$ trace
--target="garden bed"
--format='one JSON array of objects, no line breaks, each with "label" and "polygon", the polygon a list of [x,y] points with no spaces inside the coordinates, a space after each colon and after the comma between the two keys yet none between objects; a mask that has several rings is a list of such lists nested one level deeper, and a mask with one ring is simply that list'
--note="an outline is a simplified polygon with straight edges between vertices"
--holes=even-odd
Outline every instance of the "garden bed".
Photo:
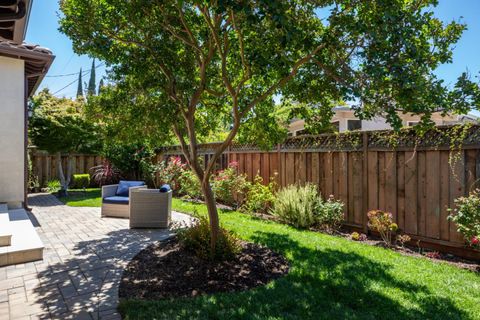
[{"label": "garden bed", "polygon": [[220,292],[231,292],[242,291],[264,285],[271,281],[280,277],[288,272],[289,268],[287,260],[280,255],[265,247],[252,243],[242,242],[240,253],[231,261],[216,262],[200,259],[193,253],[183,248],[175,238],[151,245],[139,253],[128,265],[123,274],[118,297],[126,299],[139,299],[150,300],[174,297],[187,297]]}]

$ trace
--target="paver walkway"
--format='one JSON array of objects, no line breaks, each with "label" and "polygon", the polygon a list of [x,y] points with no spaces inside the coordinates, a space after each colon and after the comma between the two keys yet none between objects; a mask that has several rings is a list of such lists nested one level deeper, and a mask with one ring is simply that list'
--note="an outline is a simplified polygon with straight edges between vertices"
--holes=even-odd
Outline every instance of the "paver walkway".
[{"label": "paver walkway", "polygon": [[[130,230],[126,219],[100,218],[100,208],[77,208],[66,206],[53,196],[46,194],[37,194],[29,197],[29,205],[34,209],[30,217],[45,245],[44,260],[30,263],[0,268],[0,319],[121,319],[116,310],[118,300],[118,287],[124,266],[142,249],[154,241],[166,239],[172,232],[168,230]],[[189,221],[188,216],[174,212],[172,218],[177,221]]]}]

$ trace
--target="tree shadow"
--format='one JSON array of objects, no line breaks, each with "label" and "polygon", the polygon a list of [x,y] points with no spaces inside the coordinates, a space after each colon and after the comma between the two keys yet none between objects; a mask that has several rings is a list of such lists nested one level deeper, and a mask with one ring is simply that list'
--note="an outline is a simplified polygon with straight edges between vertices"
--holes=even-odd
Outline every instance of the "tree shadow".
[{"label": "tree shadow", "polygon": [[[147,246],[157,241],[164,240],[174,234],[171,230],[127,229],[120,229],[95,236],[85,241],[80,241],[71,245],[68,250],[75,255],[66,254],[64,256],[57,250],[53,250],[58,243],[47,243],[47,249],[44,253],[44,261],[36,263],[39,282],[33,289],[36,299],[36,303],[42,305],[46,315],[56,319],[76,319],[84,317],[97,319],[110,317],[115,315],[118,302],[118,289],[122,274],[126,266],[135,255]],[[65,245],[71,241],[66,238],[57,241]],[[58,232],[60,236],[64,232]]]},{"label": "tree shadow", "polygon": [[38,207],[45,207],[60,206],[64,205],[58,198],[54,197],[57,200],[55,201],[52,200],[52,195],[49,193],[36,193],[32,194],[28,194],[28,205],[30,205]]},{"label": "tree shadow", "polygon": [[390,274],[391,265],[352,252],[322,248],[308,248],[293,240],[289,235],[264,232],[256,232],[253,240],[287,256],[292,263],[290,273],[266,286],[245,292],[220,294],[189,299],[162,300],[154,302],[136,301],[126,301],[121,304],[120,310],[127,319],[147,318],[153,315],[158,319],[186,318],[191,319],[223,318],[228,319],[471,319],[469,315],[455,306],[452,300],[432,292],[425,286],[403,280]]},{"label": "tree shadow", "polygon": [[59,198],[59,201],[72,201],[91,200],[95,200],[99,198],[101,198],[101,190],[99,189],[86,189],[85,191],[81,190],[69,190],[68,192],[68,196]]}]

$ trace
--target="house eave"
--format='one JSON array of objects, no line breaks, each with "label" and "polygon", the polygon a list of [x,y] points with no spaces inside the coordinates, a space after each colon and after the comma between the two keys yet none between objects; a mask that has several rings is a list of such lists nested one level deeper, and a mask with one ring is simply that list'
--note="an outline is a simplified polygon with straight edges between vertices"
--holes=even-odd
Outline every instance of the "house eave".
[{"label": "house eave", "polygon": [[0,38],[0,56],[10,57],[11,58],[20,59],[25,61],[25,75],[27,80],[28,90],[27,92],[29,96],[33,94],[38,87],[48,71],[55,57],[50,50],[37,46],[23,43],[21,44],[17,44],[12,41],[8,41]]}]

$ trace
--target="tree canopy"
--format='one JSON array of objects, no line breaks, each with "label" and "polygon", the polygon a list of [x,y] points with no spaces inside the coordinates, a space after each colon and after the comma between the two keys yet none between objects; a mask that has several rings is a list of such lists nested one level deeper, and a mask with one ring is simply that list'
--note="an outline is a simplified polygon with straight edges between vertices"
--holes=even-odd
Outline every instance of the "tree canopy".
[{"label": "tree canopy", "polygon": [[[208,182],[216,160],[238,134],[251,141],[273,141],[279,138],[279,128],[274,95],[302,103],[307,109],[304,114],[308,119],[321,124],[328,123],[334,101],[344,101],[352,105],[359,117],[369,118],[382,113],[395,129],[401,126],[398,111],[422,115],[422,126],[431,125],[430,114],[435,111],[465,112],[479,103],[478,85],[470,81],[465,73],[451,89],[435,76],[434,70],[440,65],[452,61],[452,45],[457,42],[466,26],[456,22],[445,24],[434,16],[432,8],[437,4],[437,0],[257,0],[181,1],[113,0],[105,1],[61,0],[60,30],[72,39],[74,50],[80,54],[88,54],[106,62],[110,67],[111,86],[105,89],[97,101],[99,115],[115,124],[124,126],[122,134],[130,137],[151,135],[164,139],[176,137],[189,164],[202,182],[213,230],[219,222]],[[219,128],[226,128],[227,134],[204,169],[198,162],[198,141]]]},{"label": "tree canopy", "polygon": [[101,144],[96,134],[97,130],[95,125],[85,119],[83,111],[83,102],[73,100],[66,98],[58,98],[53,95],[46,88],[31,99],[32,116],[29,122],[29,136],[33,144],[40,149],[51,153],[64,152],[81,152],[88,153],[97,152]]}]

